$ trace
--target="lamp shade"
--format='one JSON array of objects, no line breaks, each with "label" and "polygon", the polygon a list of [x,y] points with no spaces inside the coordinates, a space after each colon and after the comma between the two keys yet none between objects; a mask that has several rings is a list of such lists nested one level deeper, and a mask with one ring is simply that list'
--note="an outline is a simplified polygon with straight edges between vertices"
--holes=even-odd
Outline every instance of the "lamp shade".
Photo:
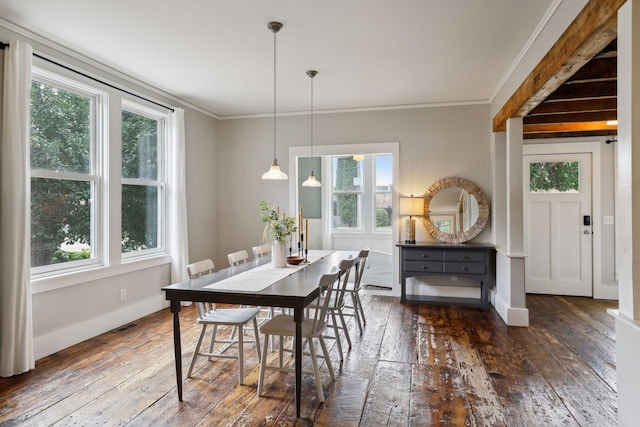
[{"label": "lamp shade", "polygon": [[288,178],[287,174],[280,170],[279,164],[278,166],[277,161],[275,158],[269,170],[262,175],[262,180],[287,180]]},{"label": "lamp shade", "polygon": [[399,214],[403,216],[420,216],[424,215],[424,199],[421,197],[415,197],[412,196],[408,197],[400,197],[400,210]]}]

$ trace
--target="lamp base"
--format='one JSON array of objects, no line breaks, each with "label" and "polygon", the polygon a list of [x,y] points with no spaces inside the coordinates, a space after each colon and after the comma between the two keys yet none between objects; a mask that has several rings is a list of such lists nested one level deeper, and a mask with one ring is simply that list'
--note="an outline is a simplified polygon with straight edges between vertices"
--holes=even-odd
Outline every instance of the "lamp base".
[{"label": "lamp base", "polygon": [[415,219],[414,219],[410,217],[406,219],[406,236],[405,243],[408,244],[414,244],[416,243],[415,234]]}]

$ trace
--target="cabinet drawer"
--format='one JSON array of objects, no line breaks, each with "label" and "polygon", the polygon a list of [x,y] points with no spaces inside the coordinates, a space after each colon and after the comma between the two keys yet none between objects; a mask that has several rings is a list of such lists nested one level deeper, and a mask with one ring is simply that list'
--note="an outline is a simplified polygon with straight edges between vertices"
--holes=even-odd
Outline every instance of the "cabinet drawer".
[{"label": "cabinet drawer", "polygon": [[465,261],[478,262],[485,262],[485,252],[454,251],[450,251],[445,253],[445,261],[460,261],[467,262]]},{"label": "cabinet drawer", "polygon": [[442,273],[443,271],[443,262],[419,261],[405,261],[404,266],[405,271],[410,272],[419,272]]},{"label": "cabinet drawer", "polygon": [[444,265],[444,272],[450,274],[485,274],[486,270],[486,267],[484,263],[468,262],[445,262]]},{"label": "cabinet drawer", "polygon": [[444,260],[443,251],[439,250],[406,250],[402,253],[404,253],[404,260],[415,260],[440,261]]}]

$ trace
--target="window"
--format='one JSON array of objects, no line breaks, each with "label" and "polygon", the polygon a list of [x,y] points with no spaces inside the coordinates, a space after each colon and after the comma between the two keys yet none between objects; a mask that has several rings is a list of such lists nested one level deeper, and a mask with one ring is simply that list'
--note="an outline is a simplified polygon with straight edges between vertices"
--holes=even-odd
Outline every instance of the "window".
[{"label": "window", "polygon": [[[104,90],[96,83],[88,83],[52,71],[34,66],[31,91],[31,265],[34,278],[48,277],[63,271],[78,271],[99,266],[110,266],[141,256],[166,253],[165,234],[166,136],[168,132],[168,116],[165,111],[123,99],[118,91]],[[106,113],[117,111],[116,121]],[[111,132],[121,126],[123,132]],[[114,169],[109,165],[122,165]]]},{"label": "window", "polygon": [[574,161],[572,162],[542,162],[530,163],[530,192],[539,193],[580,193],[580,179],[579,162]]},{"label": "window", "polygon": [[97,231],[100,227],[98,211],[99,205],[96,145],[98,122],[98,111],[102,96],[99,92],[64,79],[54,80],[46,73],[35,70],[31,88],[31,138],[30,145],[31,167],[31,263],[36,271],[55,270],[96,262],[100,257],[97,244]]},{"label": "window", "polygon": [[164,119],[153,116],[153,112],[143,110],[132,104],[125,103],[122,113],[122,207],[121,211],[122,227],[122,253],[140,253],[144,251],[163,249],[164,239],[161,233],[164,215],[164,191],[163,144],[159,143],[163,140]]},{"label": "window", "polygon": [[333,179],[332,192],[332,228],[345,230],[361,228],[362,199],[364,191],[363,174],[363,162],[354,160],[352,156],[337,156],[332,158],[332,175]]},{"label": "window", "polygon": [[391,233],[392,201],[392,169],[393,159],[391,155],[374,155],[375,177],[375,231]]},{"label": "window", "polygon": [[393,166],[393,156],[389,154],[370,154],[364,155],[331,156],[331,174],[332,178],[331,193],[331,213],[332,217],[331,226],[333,232],[345,232],[354,231],[368,233],[391,233],[391,224],[393,200],[392,172]]}]

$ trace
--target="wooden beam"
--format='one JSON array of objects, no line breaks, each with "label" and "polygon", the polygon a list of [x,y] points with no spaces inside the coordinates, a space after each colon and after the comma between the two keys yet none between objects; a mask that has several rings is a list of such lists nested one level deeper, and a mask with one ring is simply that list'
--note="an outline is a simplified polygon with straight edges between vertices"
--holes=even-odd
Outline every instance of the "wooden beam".
[{"label": "wooden beam", "polygon": [[512,117],[523,117],[546,98],[580,68],[609,44],[617,35],[617,11],[627,0],[590,0],[558,40],[511,97],[493,119],[493,132],[502,132],[506,130],[506,120]]},{"label": "wooden beam", "polygon": [[524,133],[523,138],[527,140],[534,139],[564,138],[578,137],[599,136],[613,136],[617,135],[617,130],[594,130],[592,131],[579,131],[561,132],[539,133]]},{"label": "wooden beam", "polygon": [[529,134],[534,133],[566,132],[577,131],[598,131],[602,130],[609,131],[616,131],[617,126],[606,125],[606,121],[599,121],[597,122],[581,122],[565,123],[543,124],[535,124],[523,125],[523,133]]},{"label": "wooden beam", "polygon": [[617,96],[617,81],[604,81],[600,82],[579,83],[573,84],[564,84],[547,97],[546,99],[550,101],[558,100],[581,99],[586,99],[608,97],[613,97]]},{"label": "wooden beam", "polygon": [[615,56],[604,58],[594,59],[589,62],[569,78],[567,82],[575,83],[583,81],[588,81],[606,79],[617,79],[617,53]]},{"label": "wooden beam", "polygon": [[569,113],[550,115],[541,115],[524,117],[523,121],[523,125],[534,124],[541,124],[581,122],[592,122],[617,120],[617,110],[609,111],[590,112],[580,113]]},{"label": "wooden beam", "polygon": [[607,98],[572,100],[568,100],[549,102],[543,102],[531,111],[527,117],[549,114],[554,114],[566,112],[585,112],[608,111],[617,111],[617,98],[613,97]]}]

